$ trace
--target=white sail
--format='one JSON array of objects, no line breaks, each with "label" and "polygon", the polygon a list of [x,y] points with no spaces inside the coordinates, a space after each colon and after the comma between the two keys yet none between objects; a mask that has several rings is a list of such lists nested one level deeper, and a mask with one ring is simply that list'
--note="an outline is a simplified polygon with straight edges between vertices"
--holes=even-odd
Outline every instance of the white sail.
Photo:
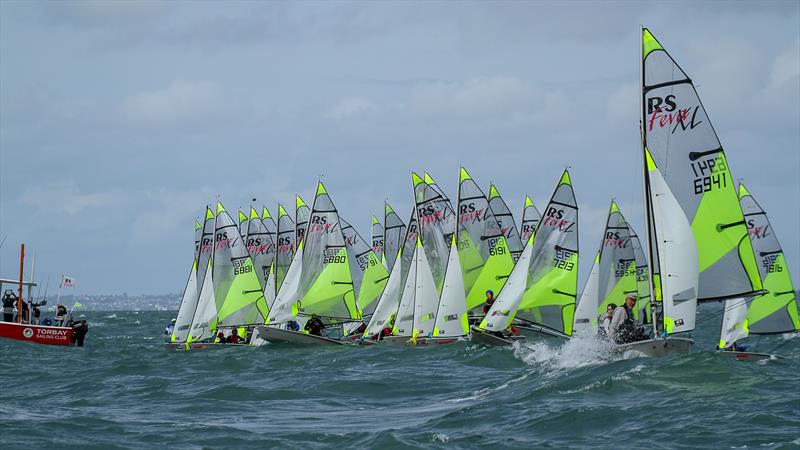
[{"label": "white sail", "polygon": [[186,342],[196,342],[213,337],[216,329],[216,323],[217,311],[215,303],[212,275],[213,273],[210,259],[204,272],[203,283],[200,292],[197,309],[193,318],[189,337]]},{"label": "white sail", "polygon": [[402,270],[400,262],[401,254],[399,251],[395,258],[395,262],[384,290],[380,297],[367,327],[364,333],[365,338],[380,334],[385,327],[393,322],[398,310],[404,285],[401,281],[401,274]]},{"label": "white sail", "polygon": [[[276,298],[276,293],[274,263],[273,263],[266,281],[264,289],[264,297],[269,309],[272,308]],[[266,320],[266,317],[262,317],[262,319]]]},{"label": "white sail", "polygon": [[413,260],[408,270],[399,306],[397,311],[395,323],[392,334],[396,336],[406,336],[411,337],[414,323],[414,306],[416,286],[417,268],[416,260],[419,247],[416,247],[413,252]]},{"label": "white sail", "polygon": [[595,334],[597,330],[597,299],[599,296],[598,287],[599,289],[599,268],[600,252],[598,252],[591,269],[589,277],[585,285],[575,311],[574,328],[574,333]]},{"label": "white sail", "polygon": [[418,242],[416,258],[416,274],[414,300],[414,313],[412,337],[415,338],[422,336],[432,336],[439,300],[438,292],[436,285],[424,247]]},{"label": "white sail", "polygon": [[179,311],[176,320],[173,333],[170,338],[171,342],[185,342],[189,334],[192,319],[194,315],[197,305],[199,299],[197,287],[197,262],[195,261],[192,266],[183,295]]},{"label": "white sail", "polygon": [[450,251],[443,289],[436,314],[436,319],[433,333],[433,337],[455,337],[468,335],[469,331],[467,312],[467,306],[465,294],[464,281],[458,253],[458,246],[453,242],[450,247]]},{"label": "white sail", "polygon": [[302,273],[303,259],[303,245],[301,242],[285,276],[284,282],[280,287],[273,302],[267,322],[267,324],[282,324],[294,319],[292,308],[297,297]]},{"label": "white sail", "polygon": [[527,286],[529,271],[528,269],[532,255],[534,235],[531,235],[521,255],[504,286],[500,296],[498,296],[494,304],[480,325],[480,328],[491,331],[503,331],[511,321],[521,302]]},{"label": "white sail", "polygon": [[720,339],[719,348],[723,349],[741,339],[748,337],[748,333],[746,320],[747,318],[749,301],[747,299],[737,298],[724,301],[724,311],[723,315]]}]

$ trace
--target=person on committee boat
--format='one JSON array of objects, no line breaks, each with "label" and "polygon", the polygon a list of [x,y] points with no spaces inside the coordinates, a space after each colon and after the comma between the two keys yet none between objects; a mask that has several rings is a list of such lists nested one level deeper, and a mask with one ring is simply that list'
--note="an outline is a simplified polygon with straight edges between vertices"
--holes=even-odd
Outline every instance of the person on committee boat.
[{"label": "person on committee boat", "polygon": [[2,299],[3,311],[3,321],[8,322],[12,322],[14,318],[15,305],[17,301],[17,296],[13,293],[11,289],[7,289],[4,294]]}]

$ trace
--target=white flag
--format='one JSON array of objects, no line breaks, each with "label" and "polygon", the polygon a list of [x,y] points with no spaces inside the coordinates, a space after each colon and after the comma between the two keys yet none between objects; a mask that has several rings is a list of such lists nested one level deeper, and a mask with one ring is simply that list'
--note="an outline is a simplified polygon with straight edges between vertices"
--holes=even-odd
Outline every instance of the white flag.
[{"label": "white flag", "polygon": [[61,287],[74,287],[74,279],[70,277],[66,276],[62,276],[62,282]]}]

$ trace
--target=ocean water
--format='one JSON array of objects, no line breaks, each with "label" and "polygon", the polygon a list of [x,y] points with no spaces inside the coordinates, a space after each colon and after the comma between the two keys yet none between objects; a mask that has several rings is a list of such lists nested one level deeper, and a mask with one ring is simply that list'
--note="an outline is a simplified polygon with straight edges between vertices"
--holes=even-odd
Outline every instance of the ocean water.
[{"label": "ocean water", "polygon": [[[789,359],[762,363],[737,362],[710,351],[718,337],[719,318],[701,321],[693,354],[661,359],[612,357],[601,344],[585,338],[559,344],[529,343],[511,348],[488,348],[468,343],[432,348],[322,348],[274,346],[189,352],[167,351],[161,347],[163,327],[175,313],[161,311],[127,312],[85,312],[91,327],[85,348],[57,348],[0,340],[0,449],[60,448],[103,449],[366,448],[709,448],[800,449],[800,339],[791,340],[776,351]],[[786,342],[783,336],[754,338],[758,349],[767,350]],[[719,306],[700,308],[706,315]]]}]

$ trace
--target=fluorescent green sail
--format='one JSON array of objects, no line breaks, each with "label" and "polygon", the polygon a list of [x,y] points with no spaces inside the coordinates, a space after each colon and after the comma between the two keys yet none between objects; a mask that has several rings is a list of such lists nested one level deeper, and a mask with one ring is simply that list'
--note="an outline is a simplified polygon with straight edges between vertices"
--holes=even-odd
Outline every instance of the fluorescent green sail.
[{"label": "fluorescent green sail", "polygon": [[767,293],[755,297],[750,304],[747,313],[747,320],[750,334],[765,334],[787,332],[800,330],[800,323],[796,295],[781,246],[765,212],[743,185],[739,185],[740,204],[749,230],[749,239],[758,262],[758,269]]},{"label": "fluorescent green sail", "polygon": [[[349,267],[347,263],[347,251],[342,247],[336,254],[336,259],[345,263],[327,264],[323,270],[300,300],[298,304],[298,313],[305,314],[315,314],[342,319],[360,319],[361,315],[356,303],[356,299],[353,293]],[[342,298],[347,308],[342,309]]]},{"label": "fluorescent green sail", "polygon": [[218,202],[215,229],[215,246],[212,260],[213,266],[214,296],[217,303],[218,319],[218,326],[237,326],[257,323],[259,312],[262,317],[267,317],[268,311],[261,282],[244,242],[235,224],[221,203]]}]

